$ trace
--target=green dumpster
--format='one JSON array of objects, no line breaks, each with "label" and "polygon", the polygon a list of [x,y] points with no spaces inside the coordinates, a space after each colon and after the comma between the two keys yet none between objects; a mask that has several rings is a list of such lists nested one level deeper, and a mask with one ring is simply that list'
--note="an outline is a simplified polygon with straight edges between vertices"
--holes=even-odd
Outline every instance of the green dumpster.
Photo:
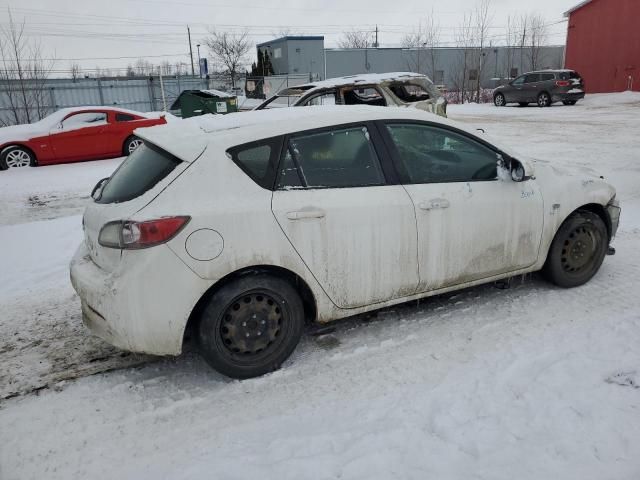
[{"label": "green dumpster", "polygon": [[172,105],[171,110],[179,111],[180,117],[185,118],[207,114],[226,114],[238,111],[237,97],[222,91],[212,90],[184,90]]}]

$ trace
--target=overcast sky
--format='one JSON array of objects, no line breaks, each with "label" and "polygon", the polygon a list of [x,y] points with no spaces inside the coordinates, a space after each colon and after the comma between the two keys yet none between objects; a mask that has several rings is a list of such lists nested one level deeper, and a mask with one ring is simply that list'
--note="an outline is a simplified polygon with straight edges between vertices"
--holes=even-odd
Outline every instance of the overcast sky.
[{"label": "overcast sky", "polygon": [[[433,14],[441,26],[441,39],[445,44],[453,40],[456,27],[465,13],[474,7],[476,0],[375,0],[352,2],[341,0],[310,1],[298,0],[263,1],[231,0],[13,0],[2,2],[1,25],[7,26],[9,7],[15,20],[25,21],[28,35],[40,38],[48,56],[57,57],[56,70],[66,70],[75,62],[87,69],[99,67],[119,68],[134,62],[136,58],[143,57],[154,63],[188,61],[187,25],[191,25],[194,53],[197,57],[196,44],[203,41],[208,28],[236,31],[247,29],[253,41],[257,43],[269,40],[288,30],[292,34],[325,35],[325,47],[334,47],[344,30],[374,30],[376,23],[380,29],[379,38],[381,46],[397,46],[405,32],[411,32],[421,19]],[[550,23],[563,20],[562,13],[577,4],[580,0],[491,0],[493,42],[501,43],[508,16],[535,11],[545,16]],[[550,26],[549,43],[563,44],[565,40],[566,22]],[[206,49],[201,47],[202,56],[207,55]],[[132,57],[128,58],[104,58],[100,57]]]}]

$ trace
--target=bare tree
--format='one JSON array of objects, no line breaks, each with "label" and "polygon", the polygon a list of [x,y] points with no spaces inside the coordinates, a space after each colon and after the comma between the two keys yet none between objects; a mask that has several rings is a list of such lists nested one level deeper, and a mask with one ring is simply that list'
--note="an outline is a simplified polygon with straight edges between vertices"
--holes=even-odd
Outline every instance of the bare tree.
[{"label": "bare tree", "polygon": [[418,73],[426,73],[435,81],[437,65],[437,48],[440,43],[440,26],[435,19],[435,15],[432,12],[431,16],[420,22],[417,28],[402,38],[401,43],[404,48],[411,50],[409,54],[409,58],[407,62],[409,69]]},{"label": "bare tree", "polygon": [[507,24],[505,32],[505,40],[506,48],[502,69],[503,71],[502,76],[510,79],[512,70],[514,69],[516,64],[515,57],[515,48],[520,42],[520,33],[519,29],[520,23],[518,17],[512,16],[510,15],[507,19]]},{"label": "bare tree", "polygon": [[362,49],[366,48],[373,47],[374,42],[371,41],[371,32],[367,31],[359,31],[353,30],[351,31],[344,32],[342,38],[338,41],[338,45],[340,48],[351,49]]},{"label": "bare tree", "polygon": [[236,86],[235,85],[236,76],[246,63],[246,56],[251,49],[251,43],[246,31],[240,34],[235,34],[227,32],[216,32],[211,29],[209,37],[204,40],[215,60],[221,64],[226,74],[230,75],[232,87]]},{"label": "bare tree", "polygon": [[0,116],[0,124],[5,125],[27,123],[41,119],[49,113],[49,107],[46,102],[47,92],[45,84],[53,67],[54,61],[45,59],[42,53],[41,44],[37,41],[30,41],[26,39],[24,33],[25,23],[15,24],[10,9],[8,13],[9,21],[7,27],[0,27],[0,83],[9,107],[7,113]]},{"label": "bare tree", "polygon": [[476,86],[476,102],[480,103],[481,82],[484,65],[484,61],[485,53],[484,49],[487,43],[489,28],[491,20],[490,10],[491,0],[479,0],[479,2],[474,10],[473,21],[474,38],[477,46],[476,59],[476,69],[477,73]]},{"label": "bare tree", "polygon": [[546,43],[548,38],[548,26],[546,20],[542,15],[536,14],[530,14],[528,17],[528,49],[527,47],[528,58],[532,70],[536,70],[542,67],[543,58],[542,57],[543,47]]},{"label": "bare tree", "polygon": [[467,12],[464,15],[462,22],[458,27],[455,36],[455,42],[458,49],[457,58],[452,70],[451,77],[454,89],[456,93],[456,100],[459,104],[470,100],[470,82],[473,75],[471,75],[474,63],[474,46],[475,42],[473,26],[473,15]]},{"label": "bare tree", "polygon": [[70,73],[72,80],[74,83],[79,79],[81,74],[80,71],[80,65],[77,63],[72,63],[70,67]]}]

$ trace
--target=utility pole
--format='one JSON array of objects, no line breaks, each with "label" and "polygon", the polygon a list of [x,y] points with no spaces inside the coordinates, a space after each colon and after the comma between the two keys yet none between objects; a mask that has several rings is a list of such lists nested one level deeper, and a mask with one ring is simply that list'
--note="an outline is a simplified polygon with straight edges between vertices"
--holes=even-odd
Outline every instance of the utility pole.
[{"label": "utility pole", "polygon": [[375,34],[375,48],[377,48],[379,47],[378,38],[378,25],[376,25]]},{"label": "utility pole", "polygon": [[191,62],[192,76],[195,76],[195,71],[193,57],[192,46],[191,41],[190,30],[189,26],[187,26],[188,36],[189,45],[190,55]]}]

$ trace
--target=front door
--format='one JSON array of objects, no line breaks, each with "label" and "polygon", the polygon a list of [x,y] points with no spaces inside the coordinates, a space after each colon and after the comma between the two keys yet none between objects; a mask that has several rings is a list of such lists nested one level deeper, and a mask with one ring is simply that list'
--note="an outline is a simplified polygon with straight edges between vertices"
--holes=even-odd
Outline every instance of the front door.
[{"label": "front door", "polygon": [[413,204],[403,186],[389,184],[380,163],[381,146],[375,147],[368,128],[364,125],[354,125],[294,135],[287,140],[286,148],[280,163],[278,186],[272,197],[272,211],[288,240],[331,300],[340,308],[353,308],[413,294],[418,285],[416,227]]},{"label": "front door", "polygon": [[429,291],[482,279],[529,267],[537,261],[543,225],[543,202],[539,188],[533,180],[517,183],[504,174],[498,180],[497,169],[498,153],[480,141],[460,132],[438,126],[418,123],[387,123],[384,128],[395,148],[395,158],[405,182],[405,186],[414,203],[418,232],[419,291]]}]

